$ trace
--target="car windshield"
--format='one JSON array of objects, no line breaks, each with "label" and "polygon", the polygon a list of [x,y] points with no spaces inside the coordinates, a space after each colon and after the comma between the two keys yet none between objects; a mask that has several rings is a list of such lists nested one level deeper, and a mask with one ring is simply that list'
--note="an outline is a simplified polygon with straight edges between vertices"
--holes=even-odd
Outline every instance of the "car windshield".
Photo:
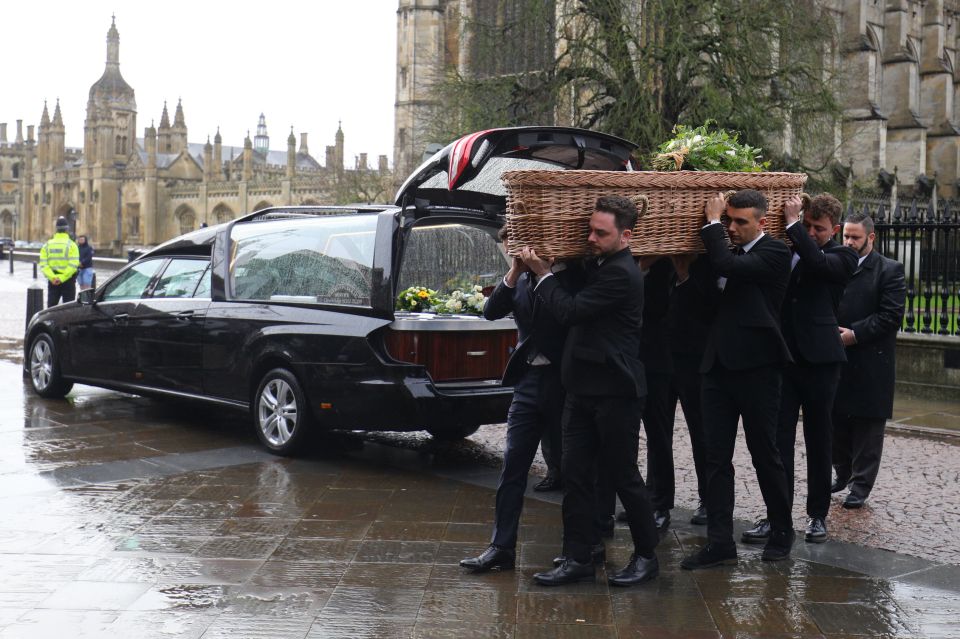
[{"label": "car windshield", "polygon": [[353,215],[305,219],[301,218],[235,225],[231,232],[230,288],[235,299],[305,302],[369,306],[371,297],[371,273],[374,255],[376,215]]},{"label": "car windshield", "polygon": [[406,241],[399,279],[399,292],[416,285],[432,289],[446,296],[455,290],[466,290],[470,287],[477,285],[489,292],[504,276],[509,267],[509,261],[496,239],[496,229],[465,224],[429,224],[412,227]]}]

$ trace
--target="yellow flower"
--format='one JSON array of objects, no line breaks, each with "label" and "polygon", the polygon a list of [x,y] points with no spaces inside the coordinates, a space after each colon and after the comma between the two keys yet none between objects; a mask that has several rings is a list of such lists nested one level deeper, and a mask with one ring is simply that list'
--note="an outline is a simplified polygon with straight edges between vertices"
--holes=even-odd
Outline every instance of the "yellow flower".
[{"label": "yellow flower", "polygon": [[426,298],[429,297],[429,293],[423,290],[422,290],[417,293],[418,297],[422,298]]}]

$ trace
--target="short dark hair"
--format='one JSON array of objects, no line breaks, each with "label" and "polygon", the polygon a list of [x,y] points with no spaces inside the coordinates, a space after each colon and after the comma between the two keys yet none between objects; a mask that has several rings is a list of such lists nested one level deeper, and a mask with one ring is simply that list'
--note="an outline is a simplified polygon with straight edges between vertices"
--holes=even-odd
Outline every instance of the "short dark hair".
[{"label": "short dark hair", "polygon": [[753,209],[755,218],[759,219],[765,215],[768,208],[767,198],[761,192],[751,189],[744,189],[738,191],[729,198],[727,202],[729,206],[739,209]]},{"label": "short dark hair", "polygon": [[498,239],[502,242],[507,242],[509,235],[508,224],[504,223],[499,229],[497,235]]},{"label": "short dark hair", "polygon": [[868,235],[875,232],[875,226],[874,221],[868,213],[862,212],[852,212],[845,217],[844,223],[857,224],[861,224]]},{"label": "short dark hair", "polygon": [[830,194],[822,194],[813,198],[806,214],[812,219],[821,219],[825,217],[829,219],[832,225],[838,225],[841,217],[842,210],[842,206],[839,200]]},{"label": "short dark hair", "polygon": [[615,226],[621,232],[628,230],[632,230],[636,223],[638,216],[636,205],[629,199],[622,196],[611,195],[607,196],[602,196],[597,199],[595,207],[596,211],[606,212],[614,215]]}]

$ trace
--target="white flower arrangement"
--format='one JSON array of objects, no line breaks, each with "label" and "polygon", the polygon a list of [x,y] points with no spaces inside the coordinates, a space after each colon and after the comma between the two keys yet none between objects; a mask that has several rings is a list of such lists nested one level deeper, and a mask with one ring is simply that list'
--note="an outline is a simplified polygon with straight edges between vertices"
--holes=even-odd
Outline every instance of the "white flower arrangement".
[{"label": "white flower arrangement", "polygon": [[458,314],[481,315],[487,299],[482,291],[482,287],[478,285],[473,285],[463,289],[455,289],[448,295],[440,295],[435,290],[424,287],[411,287],[401,292],[397,299],[396,308],[400,310],[419,312],[430,312],[440,314]]},{"label": "white flower arrangement", "polygon": [[482,287],[478,285],[473,285],[465,290],[461,289],[454,290],[447,296],[441,298],[439,303],[435,308],[438,313],[461,314],[471,314],[478,315],[482,314],[486,299],[482,291]]}]

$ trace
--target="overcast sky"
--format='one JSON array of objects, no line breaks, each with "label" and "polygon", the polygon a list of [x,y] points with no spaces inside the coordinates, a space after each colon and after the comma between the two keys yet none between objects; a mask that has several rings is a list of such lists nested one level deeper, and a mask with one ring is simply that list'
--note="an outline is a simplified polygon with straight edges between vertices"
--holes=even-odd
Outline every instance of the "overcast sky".
[{"label": "overcast sky", "polygon": [[276,0],[254,4],[213,0],[142,2],[56,0],[48,2],[0,2],[0,58],[4,61],[0,84],[0,122],[8,122],[8,141],[15,139],[17,118],[27,125],[39,125],[45,98],[51,115],[59,97],[69,147],[82,147],[85,112],[90,86],[100,78],[106,62],[106,36],[114,13],[120,38],[120,71],[136,94],[138,138],[152,121],[158,126],[165,99],[172,124],[178,98],[182,100],[190,142],[203,142],[219,128],[225,145],[241,146],[248,130],[253,138],[260,112],[265,113],[271,149],[283,150],[292,124],[299,145],[301,132],[308,132],[310,153],[323,164],[326,145],[332,145],[339,120],[345,135],[345,162],[352,166],[355,155],[367,151],[372,166],[381,153],[392,163],[395,86],[397,0]]}]

